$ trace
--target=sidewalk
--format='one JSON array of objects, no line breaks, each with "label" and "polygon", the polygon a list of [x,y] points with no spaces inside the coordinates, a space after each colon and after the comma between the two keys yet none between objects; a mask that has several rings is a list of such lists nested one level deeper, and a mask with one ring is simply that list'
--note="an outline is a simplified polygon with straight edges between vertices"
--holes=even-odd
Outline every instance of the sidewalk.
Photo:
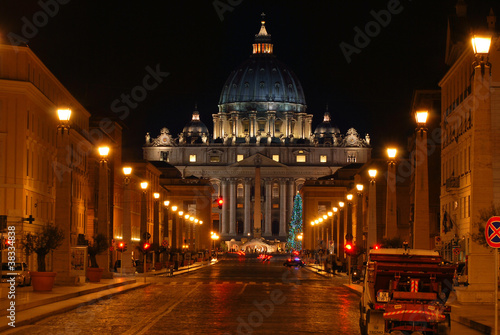
[{"label": "sidewalk", "polygon": [[[11,301],[15,301],[15,326],[18,327],[36,322],[47,317],[74,309],[80,306],[94,303],[99,300],[107,298],[132,290],[148,286],[147,277],[158,276],[166,276],[169,269],[161,269],[163,270],[146,272],[146,276],[142,273],[137,273],[130,275],[122,275],[115,273],[113,279],[103,279],[98,283],[91,283],[87,282],[77,286],[54,286],[53,290],[49,292],[33,292],[32,286],[26,287],[16,287],[15,296],[15,300],[8,299],[8,283],[1,283],[0,308],[0,318],[3,320],[0,323],[0,332],[12,329],[8,324],[11,320],[8,319],[9,311],[8,311]],[[173,276],[181,275],[201,268],[212,264],[215,262],[203,262],[180,268],[173,272]],[[142,279],[146,277],[146,282]]]}]

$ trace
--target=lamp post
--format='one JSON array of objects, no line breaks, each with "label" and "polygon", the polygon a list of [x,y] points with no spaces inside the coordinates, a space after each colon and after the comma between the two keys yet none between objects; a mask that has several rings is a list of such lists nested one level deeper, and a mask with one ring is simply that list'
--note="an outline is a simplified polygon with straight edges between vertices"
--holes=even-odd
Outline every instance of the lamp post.
[{"label": "lamp post", "polygon": [[[170,201],[168,200],[164,200],[163,203],[164,207],[163,208],[163,229],[162,244],[163,246],[163,241],[167,241],[167,245],[164,245],[164,247],[171,246],[171,242],[170,239],[171,235],[170,228],[170,210],[169,212]],[[162,258],[162,262],[166,260]]]},{"label": "lamp post", "polygon": [[329,216],[331,220],[330,222],[330,226],[331,227],[327,228],[327,247],[329,250],[330,246],[330,245],[333,240],[333,232],[334,224],[333,219],[334,221],[333,215],[335,214],[331,211],[328,211],[327,214],[328,218]]},{"label": "lamp post", "polygon": [[[98,217],[97,228],[94,235],[103,234],[106,238],[106,240],[110,246],[113,233],[113,228],[110,222],[109,203],[109,185],[108,162],[108,156],[111,149],[107,146],[102,146],[97,149],[100,157],[99,170],[99,180],[98,203]],[[104,269],[102,274],[102,278],[113,278],[113,273],[108,270],[112,267],[112,254],[109,249],[107,251],[97,256],[97,262],[104,265]]]},{"label": "lamp post", "polygon": [[367,243],[367,251],[377,243],[377,235],[376,200],[376,181],[377,169],[370,169],[368,172],[370,179],[369,189],[368,208],[369,211],[368,216]]},{"label": "lamp post", "polygon": [[171,244],[171,248],[178,248],[179,243],[178,242],[178,237],[177,220],[177,216],[174,214],[177,212],[178,208],[178,206],[174,205],[171,206],[171,211],[173,212],[172,219],[172,223]]},{"label": "lamp post", "polygon": [[344,260],[344,252],[346,225],[344,211],[344,209],[345,203],[341,201],[338,202],[339,209],[339,213],[337,227],[337,256],[341,262]]},{"label": "lamp post", "polygon": [[430,249],[429,204],[428,166],[427,131],[426,125],[428,114],[428,110],[418,110],[415,114],[417,125],[415,136],[415,151],[414,182],[415,186],[414,197],[414,216],[412,234],[413,248],[420,249]]},{"label": "lamp post", "polygon": [[[148,241],[147,234],[148,234],[147,223],[147,190],[149,185],[147,181],[140,182],[140,186],[143,192],[142,191],[141,200],[141,217],[140,228],[141,240],[143,240],[143,244],[144,243]],[[144,276],[146,276],[146,271],[147,267],[146,263],[147,261],[146,252],[144,252],[144,258],[143,256],[144,266]]]},{"label": "lamp post", "polygon": [[393,148],[387,148],[388,162],[387,185],[386,217],[385,238],[390,239],[397,237],[398,233],[397,228],[397,221],[396,212],[397,208],[396,189],[396,180],[395,176],[396,162],[397,149]]},{"label": "lamp post", "polygon": [[[153,218],[153,245],[157,248],[158,248],[160,244],[159,238],[160,234],[159,217],[159,203],[160,193],[154,191],[153,196],[154,202],[153,211],[154,209]],[[153,255],[152,266],[155,267],[156,259],[159,255],[156,250],[153,249]]]},{"label": "lamp post", "polygon": [[135,271],[131,261],[132,257],[132,249],[131,240],[132,236],[131,219],[131,197],[130,182],[130,178],[132,171],[132,167],[123,167],[124,179],[124,195],[123,218],[123,229],[122,227],[123,235],[123,240],[128,246],[127,250],[122,253],[121,272],[127,274],[131,274],[135,273]]},{"label": "lamp post", "polygon": [[358,248],[362,247],[363,245],[363,225],[364,227],[363,218],[363,195],[364,185],[362,184],[356,184],[357,195],[356,212],[355,218],[356,220],[355,231],[353,232],[355,236],[354,237],[355,243]]},{"label": "lamp post", "polygon": [[352,215],[352,204],[353,194],[347,194],[346,196],[347,204],[346,223],[345,230],[346,236],[346,240],[349,239],[353,240],[353,234]]},{"label": "lamp post", "polygon": [[77,231],[75,226],[72,221],[72,177],[73,173],[72,168],[72,162],[68,160],[68,157],[72,157],[71,153],[70,136],[70,124],[71,110],[67,108],[62,108],[57,110],[59,121],[57,128],[56,147],[57,145],[57,168],[55,172],[56,176],[55,191],[56,191],[55,212],[54,217],[55,221],[55,225],[63,229],[64,233],[64,237],[63,244],[54,251],[53,256],[53,271],[57,272],[57,283],[68,284],[75,284],[77,281],[77,276],[71,274],[71,249],[76,243],[72,241],[75,240]]},{"label": "lamp post", "polygon": [[213,252],[215,252],[216,257],[215,257],[217,260],[217,252],[215,246],[215,241],[219,239],[219,235],[215,234],[217,233],[212,232],[211,234],[211,238],[213,243]]}]

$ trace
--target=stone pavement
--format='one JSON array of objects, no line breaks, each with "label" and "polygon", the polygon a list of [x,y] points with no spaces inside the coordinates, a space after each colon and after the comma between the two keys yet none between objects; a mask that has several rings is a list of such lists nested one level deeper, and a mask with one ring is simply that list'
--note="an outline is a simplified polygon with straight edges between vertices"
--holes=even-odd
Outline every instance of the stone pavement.
[{"label": "stone pavement", "polygon": [[[95,303],[97,301],[122,293],[149,285],[147,281],[147,277],[162,275],[169,275],[167,268],[157,271],[146,272],[146,276],[142,273],[138,273],[126,276],[115,272],[115,278],[111,279],[103,279],[98,283],[91,283],[87,282],[77,286],[54,286],[53,290],[49,292],[34,292],[31,286],[25,287],[16,287],[15,295],[15,299],[8,299],[9,289],[7,283],[1,283],[0,308],[0,333],[13,328],[7,324],[11,321],[8,317],[10,312],[8,309],[11,301],[15,301],[15,326],[19,327],[23,325],[31,324],[44,318],[71,310],[83,305]],[[204,262],[182,267],[177,270],[173,271],[173,276],[175,276],[213,264],[215,262]]]}]

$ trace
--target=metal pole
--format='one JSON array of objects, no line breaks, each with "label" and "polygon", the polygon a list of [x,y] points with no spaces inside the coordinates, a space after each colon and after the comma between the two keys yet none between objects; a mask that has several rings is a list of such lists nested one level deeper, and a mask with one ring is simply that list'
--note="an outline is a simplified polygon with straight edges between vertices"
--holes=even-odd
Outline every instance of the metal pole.
[{"label": "metal pole", "polygon": [[351,257],[352,256],[348,255],[348,271],[349,285],[351,285],[351,274],[350,276],[351,268]]},{"label": "metal pole", "polygon": [[144,273],[144,283],[146,283],[146,252],[144,252],[144,261],[143,265]]},{"label": "metal pole", "polygon": [[494,335],[498,335],[498,266],[498,249],[496,249],[495,256],[495,278],[494,282],[495,290],[495,297],[494,295],[495,303],[495,315],[494,326],[495,330]]}]

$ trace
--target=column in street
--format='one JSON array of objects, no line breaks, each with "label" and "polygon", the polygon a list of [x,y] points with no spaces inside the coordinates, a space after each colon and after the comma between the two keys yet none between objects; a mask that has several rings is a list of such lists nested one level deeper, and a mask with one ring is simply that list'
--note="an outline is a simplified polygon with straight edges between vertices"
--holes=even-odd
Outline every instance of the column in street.
[{"label": "column in street", "polygon": [[388,162],[387,183],[387,190],[386,213],[386,229],[385,234],[387,239],[391,239],[398,236],[397,225],[397,215],[396,217],[397,209],[396,186],[396,158],[397,150],[394,148],[388,148],[387,153],[389,158]]},{"label": "column in street", "polygon": [[[99,147],[100,160],[99,171],[99,180],[98,203],[98,215],[97,234],[103,234],[108,242],[109,244],[113,235],[109,235],[110,227],[109,202],[109,180],[108,161],[107,159],[109,151],[109,147]],[[102,278],[113,278],[113,274],[110,270],[110,255],[109,248],[104,252],[96,256],[97,262],[103,269]]]},{"label": "column in street", "polygon": [[124,182],[124,193],[123,220],[123,240],[126,244],[127,250],[122,253],[121,270],[123,274],[135,274],[135,268],[131,262],[133,249],[132,246],[131,234],[132,230],[131,213],[131,201],[130,176],[133,168],[128,167],[124,167],[123,171],[125,175]]},{"label": "column in street", "polygon": [[413,239],[413,248],[418,249],[430,249],[430,231],[429,208],[429,196],[428,173],[427,134],[426,122],[428,111],[421,110],[416,112],[417,126],[415,137],[415,170],[414,218],[412,235]]},{"label": "column in street", "polygon": [[[154,199],[153,210],[154,210],[153,217],[153,230],[152,234],[153,240],[154,245],[159,246],[160,241],[159,237],[160,233],[159,216],[159,201],[160,193],[156,192],[152,195],[154,195]],[[160,256],[155,253],[153,253],[152,261],[152,266],[154,267],[157,260],[156,258]]]},{"label": "column in street", "polygon": [[[72,157],[71,152],[69,118],[72,111],[68,109],[58,110],[60,121],[57,130],[57,136],[56,140],[57,152],[57,162],[59,173],[55,179],[56,194],[55,211],[55,225],[64,230],[64,239],[61,246],[56,249],[53,254],[53,271],[57,272],[56,283],[60,283],[64,285],[71,284],[76,284],[78,278],[70,273],[71,265],[71,260],[72,234],[76,234],[76,230],[72,222],[71,203],[72,205],[72,195],[71,191],[72,179],[71,162],[68,157]],[[63,118],[65,112],[69,113]]]},{"label": "column in street", "polygon": [[249,178],[245,178],[244,181],[244,235],[247,237],[250,232],[251,234],[251,179]]},{"label": "column in street", "polygon": [[229,182],[230,193],[228,201],[229,205],[229,235],[231,236],[235,236],[236,234],[236,202],[236,180],[232,177]]},{"label": "column in street", "polygon": [[356,229],[354,233],[355,235],[355,241],[356,247],[360,248],[364,246],[363,235],[364,220],[363,219],[363,202],[364,196],[363,191],[364,187],[363,184],[357,184],[356,187],[358,192],[357,192],[356,215]]},{"label": "column in street", "polygon": [[337,229],[337,256],[341,262],[344,258],[345,233],[346,232],[345,228],[346,224],[345,207],[345,203],[341,201],[340,203],[339,201],[339,211]]},{"label": "column in street", "polygon": [[272,221],[271,223],[272,217],[272,179],[270,178],[266,178],[265,181],[265,194],[266,192],[265,201],[265,232],[266,236],[272,236]]},{"label": "column in street", "polygon": [[228,193],[228,179],[226,178],[221,178],[221,182],[222,196],[224,203],[222,207],[221,219],[222,219],[221,235],[223,236],[227,236],[229,230],[228,225],[228,220],[229,220],[228,216],[229,212],[228,210],[229,204]]},{"label": "column in street", "polygon": [[377,174],[377,169],[369,169],[370,182],[369,186],[368,211],[369,211],[368,218],[367,243],[367,250],[377,244],[377,236],[376,203],[376,183],[375,179]]},{"label": "column in street", "polygon": [[287,207],[287,203],[286,186],[287,179],[283,178],[282,177],[279,181],[280,185],[280,214],[279,233],[279,237],[283,237],[287,236],[287,219],[286,221],[287,215],[286,216]]}]

